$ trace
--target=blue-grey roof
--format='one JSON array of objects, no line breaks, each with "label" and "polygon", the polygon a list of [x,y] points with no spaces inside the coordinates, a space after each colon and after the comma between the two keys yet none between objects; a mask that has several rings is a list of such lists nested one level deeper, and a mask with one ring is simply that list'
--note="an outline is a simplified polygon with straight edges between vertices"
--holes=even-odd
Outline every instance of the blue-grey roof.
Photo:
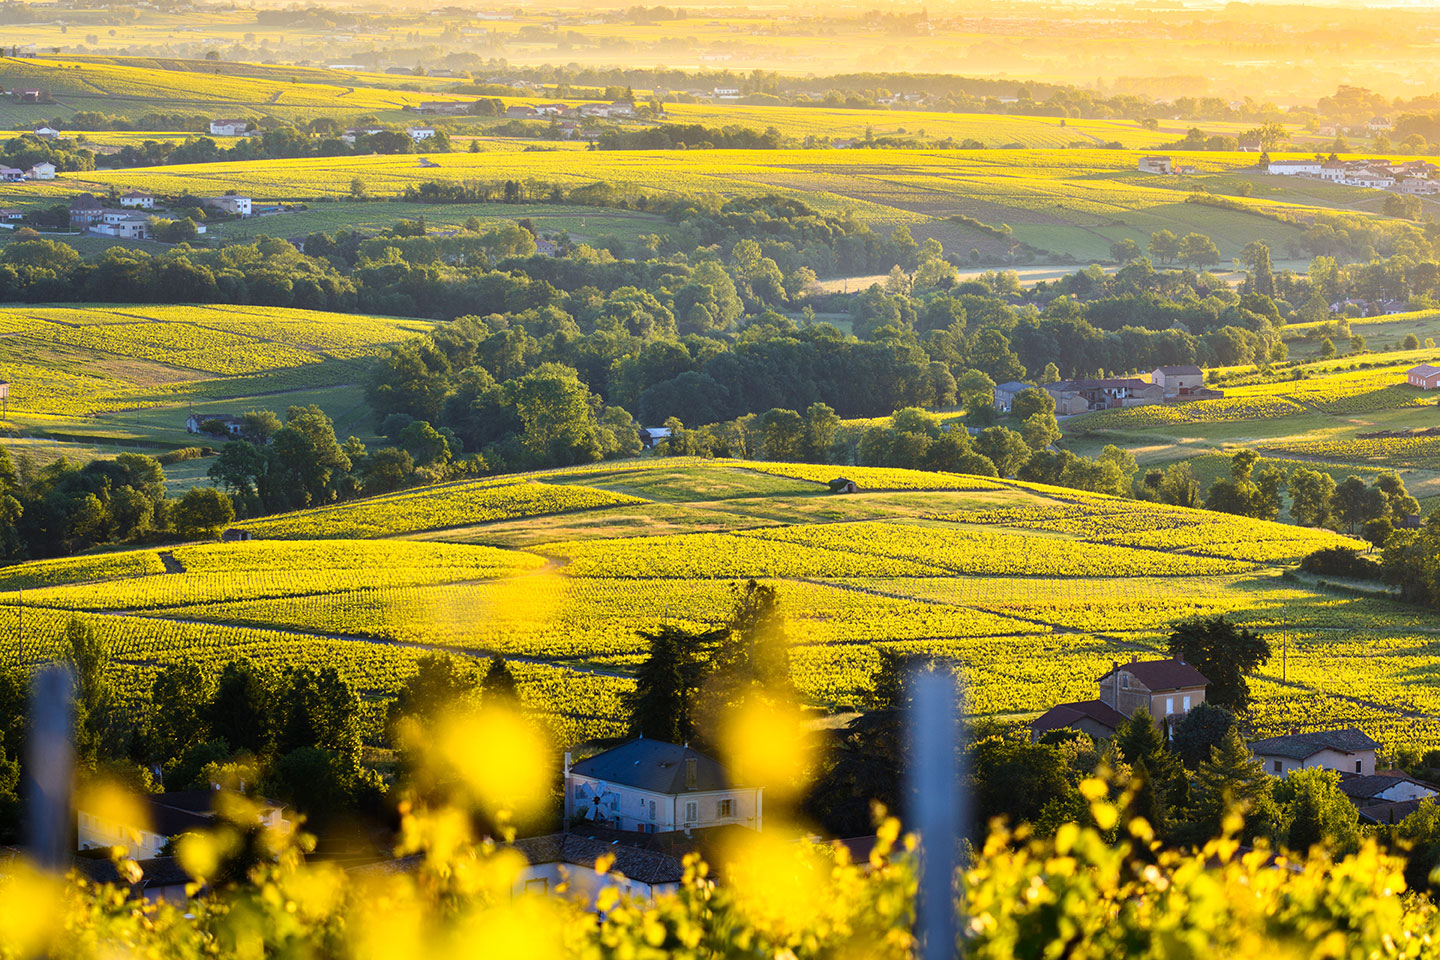
[{"label": "blue-grey roof", "polygon": [[1032,384],[1015,381],[1010,381],[996,386],[997,390],[1013,393],[1017,393],[1027,389],[1035,388]]},{"label": "blue-grey roof", "polygon": [[[671,794],[721,789],[731,786],[721,765],[715,760],[689,747],[641,737],[576,763],[571,768],[572,773],[653,792]],[[694,760],[695,778],[693,786],[687,784],[687,760]]]},{"label": "blue-grey roof", "polygon": [[1252,752],[1258,755],[1278,756],[1299,760],[1304,760],[1327,749],[1348,753],[1376,750],[1380,745],[1360,730],[1353,728],[1346,728],[1337,730],[1319,731],[1273,737],[1254,741],[1251,745]]}]

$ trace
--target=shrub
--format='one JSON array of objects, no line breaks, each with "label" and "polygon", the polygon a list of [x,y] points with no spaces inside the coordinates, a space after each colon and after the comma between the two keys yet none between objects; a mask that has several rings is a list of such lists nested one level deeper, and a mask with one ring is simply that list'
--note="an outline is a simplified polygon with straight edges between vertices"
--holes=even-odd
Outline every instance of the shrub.
[{"label": "shrub", "polygon": [[1348,579],[1369,580],[1379,580],[1382,566],[1377,562],[1359,555],[1355,549],[1343,547],[1332,547],[1318,550],[1304,557],[1299,565],[1302,571],[1313,574],[1343,577]]}]

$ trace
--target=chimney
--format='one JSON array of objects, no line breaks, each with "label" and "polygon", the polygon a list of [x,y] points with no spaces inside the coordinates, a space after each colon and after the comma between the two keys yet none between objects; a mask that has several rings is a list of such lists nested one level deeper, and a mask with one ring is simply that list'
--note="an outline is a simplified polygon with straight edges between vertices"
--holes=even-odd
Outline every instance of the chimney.
[{"label": "chimney", "polygon": [[1120,666],[1118,660],[1112,660],[1112,667],[1113,706],[1118,712],[1120,709],[1119,697],[1120,687]]},{"label": "chimney", "polygon": [[686,786],[687,790],[692,790],[697,789],[698,783],[698,762],[696,758],[688,757],[685,760],[685,768]]}]

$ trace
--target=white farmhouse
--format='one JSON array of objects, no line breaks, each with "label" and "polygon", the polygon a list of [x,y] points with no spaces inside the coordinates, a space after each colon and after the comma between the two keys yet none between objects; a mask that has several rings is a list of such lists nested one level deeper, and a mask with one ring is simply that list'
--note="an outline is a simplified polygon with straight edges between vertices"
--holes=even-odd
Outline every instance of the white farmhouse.
[{"label": "white farmhouse", "polygon": [[1319,767],[1347,774],[1371,775],[1375,774],[1375,754],[1379,744],[1357,728],[1343,729],[1277,736],[1254,741],[1250,746],[1252,754],[1264,764],[1266,772],[1276,776],[1287,775],[1297,769]]},{"label": "white farmhouse", "polygon": [[119,200],[121,207],[132,209],[153,209],[155,205],[155,198],[149,193],[142,191],[131,191],[122,195]]},{"label": "white farmhouse", "polygon": [[[559,833],[516,840],[513,845],[528,861],[515,880],[513,894],[553,894],[563,883],[569,897],[581,897],[592,910],[599,895],[606,888],[616,888],[624,895],[651,900],[657,895],[676,891],[684,875],[684,864],[677,857],[655,850],[643,849],[623,843],[612,843],[574,833]],[[597,863],[603,856],[610,859],[608,870],[596,870]]]},{"label": "white farmhouse", "polygon": [[35,164],[28,169],[26,173],[27,177],[32,180],[54,180],[56,177],[56,168],[54,164],[47,162],[41,162]]},{"label": "white farmhouse", "polygon": [[729,780],[719,762],[691,748],[641,737],[572,765],[568,752],[565,759],[565,815],[568,820],[592,822],[621,830],[655,833],[733,825],[762,829],[762,788],[737,786]]},{"label": "white farmhouse", "polygon": [[248,120],[238,119],[219,119],[210,121],[209,127],[210,133],[217,136],[242,136],[246,134],[249,128]]},{"label": "white farmhouse", "polygon": [[435,128],[425,127],[407,127],[405,133],[414,141],[418,143],[435,137],[436,133]]},{"label": "white farmhouse", "polygon": [[1273,160],[1268,164],[1267,173],[1274,175],[1294,175],[1321,176],[1323,165],[1323,160],[1313,158],[1298,160]]}]

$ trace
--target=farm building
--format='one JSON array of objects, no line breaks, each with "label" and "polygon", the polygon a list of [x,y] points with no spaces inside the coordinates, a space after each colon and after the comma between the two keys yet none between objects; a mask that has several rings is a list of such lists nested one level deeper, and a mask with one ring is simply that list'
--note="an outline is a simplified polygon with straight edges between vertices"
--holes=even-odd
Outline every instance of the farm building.
[{"label": "farm building", "polygon": [[1440,367],[1428,364],[1422,364],[1407,370],[1407,382],[1411,385],[1416,386],[1423,390],[1430,390],[1440,386]]},{"label": "farm building", "polygon": [[1138,171],[1144,173],[1171,175],[1174,171],[1173,159],[1169,157],[1151,156],[1139,158],[1138,165]]},{"label": "farm building", "polygon": [[248,121],[243,119],[218,119],[210,122],[209,127],[211,135],[224,136],[244,136],[250,127]]},{"label": "farm building", "polygon": [[996,410],[1001,413],[1009,413],[1015,398],[1025,390],[1034,388],[1033,384],[1015,381],[1009,381],[995,387],[993,393],[993,403]]},{"label": "farm building", "polygon": [[227,194],[222,196],[204,198],[202,202],[208,207],[212,207],[233,215],[241,217],[249,217],[253,211],[251,198],[237,195]]},{"label": "farm building", "polygon": [[1313,158],[1302,160],[1272,160],[1268,165],[1266,172],[1273,175],[1299,175],[1320,176],[1322,172],[1323,160]]},{"label": "farm building", "polygon": [[0,210],[0,223],[16,223],[24,220],[24,211],[17,208],[4,208]]},{"label": "farm building", "polygon": [[71,202],[69,209],[69,219],[71,231],[82,231],[95,224],[103,221],[104,209],[99,199],[89,193],[82,193]]},{"label": "farm building", "polygon": [[1161,387],[1166,398],[1177,397],[1203,387],[1204,378],[1203,371],[1196,365],[1179,365],[1175,366],[1163,366],[1155,369],[1151,376],[1152,382]]},{"label": "farm building", "polygon": [[151,194],[141,191],[130,191],[120,197],[120,204],[123,208],[154,209],[155,199]]},{"label": "farm building", "polygon": [[638,430],[643,449],[653,449],[659,444],[669,439],[672,431],[666,427],[643,427]]},{"label": "farm building", "polygon": [[[1081,412],[1161,403],[1164,398],[1164,389],[1160,385],[1136,378],[1108,378],[1102,379],[1068,380],[1044,386],[1056,401],[1057,414]],[[1085,407],[1081,410],[1076,400],[1083,400]]]},{"label": "farm building", "polygon": [[1164,729],[1204,701],[1208,678],[1182,660],[1172,659],[1151,661],[1134,661],[1122,667],[1117,661],[1110,671],[1098,679],[1099,699],[1058,704],[1030,724],[1031,738],[1036,740],[1048,730],[1067,728],[1081,730],[1093,736],[1111,736],[1125,720],[1141,709],[1147,709],[1158,727]]},{"label": "farm building", "polygon": [[1250,746],[1252,754],[1264,764],[1266,772],[1275,775],[1287,775],[1294,770],[1311,767],[1320,767],[1346,774],[1369,775],[1375,773],[1375,754],[1380,745],[1357,728],[1344,729],[1278,736],[1255,741]]},{"label": "farm building", "polygon": [[91,224],[87,229],[89,233],[126,239],[144,240],[150,237],[151,219],[148,215],[116,210],[105,210],[101,222]]},{"label": "farm building", "polygon": [[48,126],[42,126],[34,129],[33,134],[41,139],[52,140],[59,139],[61,135],[59,130]]},{"label": "farm building", "polygon": [[572,765],[568,751],[564,759],[565,819],[608,826],[614,829],[648,833],[732,825],[762,829],[761,788],[734,785],[719,762],[689,747],[640,737]]},{"label": "farm building", "polygon": [[230,414],[212,413],[191,413],[187,418],[185,424],[186,433],[197,434],[204,432],[202,428],[204,424],[210,421],[218,421],[223,425],[226,433],[233,436],[238,436],[243,433],[244,423],[242,418]]},{"label": "farm building", "polygon": [[1398,772],[1342,776],[1339,787],[1355,805],[1363,823],[1397,823],[1418,808],[1423,801],[1436,798],[1440,791],[1433,785]]},{"label": "farm building", "polygon": [[24,179],[25,173],[24,169],[0,165],[0,180],[7,182],[18,182]]},{"label": "farm building", "polygon": [[512,119],[533,119],[538,117],[539,115],[535,108],[527,105],[515,105],[507,108],[505,112],[506,117]]},{"label": "farm building", "polygon": [[443,115],[456,116],[468,114],[471,103],[463,101],[428,101],[405,109],[409,109],[416,113],[428,115]]},{"label": "farm building", "polygon": [[54,164],[47,162],[41,162],[35,164],[28,169],[26,174],[30,180],[54,180],[56,177],[56,168]]},{"label": "farm building", "polygon": [[434,138],[436,134],[435,129],[430,127],[407,127],[405,131],[410,138],[417,143]]}]

